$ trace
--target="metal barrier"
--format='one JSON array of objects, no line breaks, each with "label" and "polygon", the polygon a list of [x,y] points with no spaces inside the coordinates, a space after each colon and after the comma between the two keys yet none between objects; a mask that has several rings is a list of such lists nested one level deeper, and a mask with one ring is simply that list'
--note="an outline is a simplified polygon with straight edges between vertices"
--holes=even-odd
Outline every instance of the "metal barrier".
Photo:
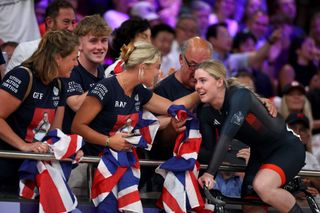
[{"label": "metal barrier", "polygon": [[[15,151],[8,151],[0,150],[0,158],[26,159],[43,160],[45,161],[56,160],[53,154],[44,154],[30,153]],[[245,170],[245,166],[231,165],[221,165],[218,170],[225,171],[244,172]],[[144,159],[140,159],[140,163],[142,166],[155,167],[160,165],[163,161],[150,160]],[[320,177],[320,171],[310,170],[301,170],[298,175],[301,176],[316,177]],[[99,157],[89,156],[85,156],[81,159],[80,163],[98,163],[100,159]],[[202,164],[201,164],[200,168],[202,169],[206,169],[208,165]],[[61,161],[72,161],[72,159],[65,159]]]},{"label": "metal barrier", "polygon": [[[17,151],[8,151],[0,150],[0,158],[19,159],[24,159],[43,160],[45,161],[56,160],[53,154],[48,154],[50,153],[45,154],[29,153]],[[98,164],[100,160],[100,157],[90,156],[85,156],[81,159],[80,163],[88,163],[88,171],[87,169],[88,180],[87,187],[89,188],[87,197],[90,201],[90,191],[92,183],[92,178],[93,164]],[[224,171],[245,172],[245,166],[233,165],[221,165],[219,168],[220,171]],[[140,163],[142,166],[153,167],[159,166],[163,161],[150,160],[144,159],[140,159]],[[238,209],[237,205],[241,205],[245,204],[250,205],[254,205],[254,203],[249,200],[242,200],[237,203],[233,201],[226,201],[231,209]],[[315,177],[320,177],[320,171],[308,170],[301,170],[298,175],[300,176]],[[201,163],[200,168],[202,169],[206,169],[207,165]],[[304,212],[310,212],[309,207],[303,207]],[[69,158],[60,161],[68,161],[70,162],[74,160]],[[275,211],[270,211],[273,212]]]}]

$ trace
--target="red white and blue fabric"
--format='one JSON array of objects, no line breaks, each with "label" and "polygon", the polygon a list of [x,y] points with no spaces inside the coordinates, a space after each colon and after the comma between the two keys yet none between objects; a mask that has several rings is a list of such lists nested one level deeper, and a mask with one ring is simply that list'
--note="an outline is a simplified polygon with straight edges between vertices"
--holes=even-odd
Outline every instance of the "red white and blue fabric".
[{"label": "red white and blue fabric", "polygon": [[49,145],[50,152],[52,152],[57,160],[47,161],[25,160],[22,164],[19,170],[20,181],[19,185],[20,189],[19,195],[24,198],[29,199],[33,199],[38,195],[40,195],[39,200],[39,212],[53,213],[62,212],[68,212],[74,210],[78,204],[75,196],[72,192],[67,183],[73,166],[71,162],[63,162],[57,161],[66,158],[75,158],[76,153],[83,145],[83,140],[81,136],[77,135],[66,135],[60,129],[56,129],[49,132],[43,140]]},{"label": "red white and blue fabric", "polygon": [[199,129],[199,123],[197,119],[181,105],[173,105],[168,110],[170,115],[179,119],[187,119],[185,131],[180,133],[176,139],[175,145],[173,153],[173,157],[168,160],[159,166],[156,170],[165,180],[164,181],[163,190],[160,198],[158,204],[167,212],[183,213],[192,210],[198,212],[206,212],[204,202],[200,192],[197,180],[199,168],[199,164],[197,162],[197,158],[201,143],[201,135]]},{"label": "red white and blue fabric", "polygon": [[[97,208],[97,212],[121,212],[125,211],[136,212],[143,212],[142,206],[138,189],[138,186],[140,178],[140,166],[138,156],[134,147],[131,152],[120,151],[118,152],[106,147],[98,166],[93,182],[91,196],[94,204]],[[125,140],[133,144],[137,147],[150,150],[156,133],[160,125],[159,122],[155,116],[149,112],[145,111],[143,113],[139,111],[139,119],[133,130],[134,134],[141,134],[138,136],[129,137]]]}]

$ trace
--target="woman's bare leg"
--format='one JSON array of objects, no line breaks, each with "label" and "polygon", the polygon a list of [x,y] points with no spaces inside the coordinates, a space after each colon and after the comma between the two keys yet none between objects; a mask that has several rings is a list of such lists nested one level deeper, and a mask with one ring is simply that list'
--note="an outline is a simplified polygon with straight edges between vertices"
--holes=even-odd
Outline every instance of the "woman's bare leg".
[{"label": "woman's bare leg", "polygon": [[264,202],[270,205],[281,212],[289,212],[292,208],[295,205],[296,201],[293,195],[289,192],[284,189],[280,188],[281,184],[281,179],[278,173],[270,169],[263,169],[259,170],[253,182],[253,187],[255,191]]}]

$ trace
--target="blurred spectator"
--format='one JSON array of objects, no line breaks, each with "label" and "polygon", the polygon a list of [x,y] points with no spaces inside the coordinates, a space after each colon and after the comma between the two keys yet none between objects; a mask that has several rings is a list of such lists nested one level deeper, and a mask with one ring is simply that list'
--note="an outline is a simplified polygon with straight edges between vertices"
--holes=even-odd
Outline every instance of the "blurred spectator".
[{"label": "blurred spectator", "polygon": [[0,1],[0,9],[1,13],[0,20],[0,35],[1,39],[5,42],[10,41],[19,42],[17,43],[24,42],[39,39],[40,35],[35,14],[34,5],[34,0],[14,1],[16,0],[8,0],[6,1]]},{"label": "blurred spectator", "polygon": [[181,15],[178,20],[176,26],[175,30],[176,34],[176,38],[173,43],[171,48],[170,57],[174,58],[176,63],[174,66],[177,70],[178,69],[180,68],[179,57],[181,49],[183,42],[189,39],[198,35],[199,35],[199,27],[196,18],[190,15]]},{"label": "blurred spectator", "polygon": [[199,28],[199,33],[202,38],[206,38],[205,37],[209,23],[209,17],[212,12],[212,9],[210,5],[205,2],[198,0],[200,1],[192,1],[190,5],[190,11],[191,13],[197,20]]},{"label": "blurred spectator", "polygon": [[301,38],[297,38],[292,41],[290,46],[289,53],[289,64],[287,64],[280,70],[279,77],[279,85],[281,89],[287,84],[295,80],[296,81],[300,82],[303,86],[308,87],[313,76],[316,74],[318,65],[319,64],[315,65],[314,62],[315,59],[319,60],[320,54],[319,54],[314,41],[311,37],[303,37]]},{"label": "blurred spectator", "polygon": [[267,8],[266,1],[264,0],[244,0],[246,1],[244,15],[243,13],[241,24],[240,22],[239,31],[241,31],[248,27],[247,26],[248,23],[253,16],[254,13],[259,10],[262,11],[267,12]]},{"label": "blurred spectator", "polygon": [[122,72],[122,68],[123,62],[119,59],[118,59],[120,55],[121,47],[130,43],[130,42],[141,41],[146,41],[151,42],[151,28],[149,23],[147,20],[136,17],[137,18],[131,18],[126,21],[122,23],[120,27],[115,29],[112,33],[112,39],[110,47],[108,49],[108,53],[107,57],[113,63],[107,68],[105,72],[105,76],[107,76],[112,72],[117,73]]},{"label": "blurred spectator", "polygon": [[241,72],[238,72],[236,76],[235,76],[240,83],[249,88],[251,89],[249,90],[255,91],[254,78],[249,72],[243,71],[239,71]]},{"label": "blurred spectator", "polygon": [[252,33],[255,37],[257,39],[256,46],[257,49],[261,47],[266,41],[267,37],[267,33],[269,29],[269,19],[268,14],[260,10],[257,10],[248,21],[247,28],[246,30]]},{"label": "blurred spectator", "polygon": [[[301,169],[308,170],[316,170],[316,171],[320,170],[320,166],[315,154],[313,154],[312,146],[311,141],[311,132],[309,124],[310,124],[309,120],[308,120],[307,116],[302,113],[290,113],[286,120],[286,124],[287,123],[289,128],[292,129],[294,133],[300,136],[301,142],[305,145],[306,155],[306,159],[305,161],[306,165]],[[317,177],[306,177],[302,179],[307,187],[307,191],[308,191],[314,196],[319,196],[320,183],[320,179]],[[306,205],[306,201],[305,196],[297,195],[298,202],[299,201],[305,201]]]},{"label": "blurred spectator", "polygon": [[10,60],[15,49],[18,45],[18,43],[16,42],[9,41],[4,43],[0,46],[0,48],[2,51],[7,53],[7,63]]},{"label": "blurred spectator", "polygon": [[140,18],[148,20],[151,26],[153,26],[159,23],[159,16],[156,12],[155,8],[150,2],[146,1],[141,1],[134,3],[131,8],[129,13],[131,17],[140,17]]},{"label": "blurred spectator", "polygon": [[309,33],[310,35],[314,40],[316,44],[317,48],[320,48],[320,12],[318,12],[314,14],[311,20],[310,27],[310,33]]},{"label": "blurred spectator", "polygon": [[229,54],[232,46],[232,39],[227,29],[227,25],[224,23],[217,24],[211,25],[208,29],[206,37],[208,41],[212,44],[214,51],[213,58],[221,61],[224,63],[228,70],[227,76],[230,77],[232,73],[240,69],[246,68],[250,68],[255,65],[262,63],[264,59],[268,56],[271,45],[278,40],[279,40],[281,31],[280,30],[276,30],[271,34],[269,38],[269,42],[267,42],[259,49],[255,51],[243,53],[237,53]]},{"label": "blurred spectator", "polygon": [[304,86],[299,83],[300,82],[294,81],[285,86],[283,89],[282,94],[283,94],[282,98],[277,97],[273,98],[273,101],[278,110],[279,113],[286,119],[290,113],[301,113],[305,114],[308,118],[310,122],[309,126],[312,127],[313,120],[312,111],[310,103],[305,95],[306,93]]},{"label": "blurred spectator", "polygon": [[229,32],[229,33],[233,38],[238,31],[238,27],[239,29],[238,23],[234,20],[234,16],[236,4],[235,0],[216,0],[214,11],[214,13],[210,15],[209,23],[212,24],[221,23],[225,23],[227,24],[227,28]]},{"label": "blurred spectator", "polygon": [[159,0],[158,2],[159,4],[158,11],[161,21],[171,26],[172,27],[176,26],[176,21],[182,2],[182,0]]},{"label": "blurred spectator", "polygon": [[295,36],[300,36],[304,34],[301,28],[297,26],[294,25],[294,22],[296,18],[297,12],[296,1],[294,0],[277,0],[275,1],[276,5],[276,13],[286,17],[288,18],[292,27],[293,32]]},{"label": "blurred spectator", "polygon": [[320,104],[320,72],[318,71],[316,75],[313,76],[312,81],[313,82],[309,88],[309,90],[307,93],[308,100],[309,100],[311,105],[312,111],[312,115],[314,120],[313,123],[313,127],[312,131],[313,135],[312,140],[314,141],[311,143],[315,144],[318,144],[320,150]]},{"label": "blurred spectator", "polygon": [[[247,69],[242,69],[235,71],[238,72],[244,71],[251,74],[254,81],[255,88],[257,93],[262,96],[268,98],[274,96],[273,87],[272,81],[271,81],[270,77],[261,70],[261,64],[252,64],[252,66],[245,68]],[[233,43],[233,53],[245,53],[254,52],[255,50],[256,43],[256,39],[254,35],[250,32],[239,32],[235,37]]]},{"label": "blurred spectator", "polygon": [[112,1],[114,8],[112,9],[107,10],[103,15],[104,20],[105,20],[112,29],[118,28],[122,23],[128,19],[129,19],[129,11],[133,4],[137,2],[139,0],[112,0]]},{"label": "blurred spectator", "polygon": [[152,27],[151,32],[151,39],[154,46],[158,48],[161,52],[162,56],[161,61],[161,65],[160,69],[162,74],[161,78],[165,78],[168,74],[172,74],[170,72],[171,70],[175,70],[177,69],[173,66],[177,63],[174,62],[178,59],[172,57],[172,55],[169,55],[172,45],[173,42],[175,38],[175,31],[169,26],[171,25],[163,24],[159,24]]},{"label": "blurred spectator", "polygon": [[[45,25],[46,23],[46,32],[61,29],[65,29],[69,31],[73,31],[75,22],[75,12],[72,6],[68,1],[64,0],[57,0],[52,3],[47,7],[46,12]],[[37,40],[20,43],[15,50],[10,61],[9,62],[5,71],[8,72],[15,67],[19,65],[24,61],[30,57],[37,48],[40,42],[40,39]]]}]

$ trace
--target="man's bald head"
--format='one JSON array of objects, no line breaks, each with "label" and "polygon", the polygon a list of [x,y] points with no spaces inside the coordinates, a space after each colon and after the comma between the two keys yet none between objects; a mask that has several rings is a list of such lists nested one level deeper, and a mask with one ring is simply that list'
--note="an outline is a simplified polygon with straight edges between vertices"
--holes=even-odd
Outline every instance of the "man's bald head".
[{"label": "man's bald head", "polygon": [[178,77],[183,84],[187,87],[192,88],[194,88],[195,85],[194,72],[200,63],[211,58],[212,57],[213,49],[211,44],[207,41],[206,40],[199,37],[193,37],[185,41],[181,47],[181,53],[179,59],[181,67],[179,72]]}]

